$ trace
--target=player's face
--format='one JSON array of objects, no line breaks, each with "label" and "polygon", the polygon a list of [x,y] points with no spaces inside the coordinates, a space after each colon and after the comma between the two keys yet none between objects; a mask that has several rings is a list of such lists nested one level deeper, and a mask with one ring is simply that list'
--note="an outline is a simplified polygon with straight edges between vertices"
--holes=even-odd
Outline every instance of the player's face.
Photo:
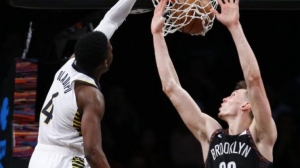
[{"label": "player's face", "polygon": [[245,104],[246,98],[246,90],[244,89],[240,89],[238,90],[233,91],[231,95],[223,99],[223,101],[220,108],[219,107],[219,112],[218,117],[225,120],[226,116],[236,116],[239,110]]}]

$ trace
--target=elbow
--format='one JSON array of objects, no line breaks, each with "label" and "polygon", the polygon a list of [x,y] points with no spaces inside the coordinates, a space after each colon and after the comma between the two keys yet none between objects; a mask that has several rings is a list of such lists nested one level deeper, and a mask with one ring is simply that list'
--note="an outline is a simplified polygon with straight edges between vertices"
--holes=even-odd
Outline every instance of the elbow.
[{"label": "elbow", "polygon": [[170,95],[177,90],[180,86],[179,84],[172,80],[167,82],[162,82],[162,88],[164,93],[169,96]]},{"label": "elbow", "polygon": [[93,148],[90,150],[85,151],[85,156],[86,160],[90,163],[96,163],[97,161],[98,160],[103,157],[105,156],[103,151],[99,149]]},{"label": "elbow", "polygon": [[262,79],[260,73],[258,72],[256,73],[254,73],[250,75],[246,78],[247,83],[250,85],[255,85],[261,83]]}]

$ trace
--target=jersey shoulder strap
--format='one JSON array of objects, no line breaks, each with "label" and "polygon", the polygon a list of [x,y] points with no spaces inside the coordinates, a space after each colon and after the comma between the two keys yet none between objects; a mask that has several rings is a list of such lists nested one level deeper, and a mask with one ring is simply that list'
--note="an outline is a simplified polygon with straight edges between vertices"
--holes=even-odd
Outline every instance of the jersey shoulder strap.
[{"label": "jersey shoulder strap", "polygon": [[212,133],[212,134],[210,138],[209,143],[211,143],[215,136],[219,134],[222,134],[224,130],[221,128],[219,129],[218,129]]}]

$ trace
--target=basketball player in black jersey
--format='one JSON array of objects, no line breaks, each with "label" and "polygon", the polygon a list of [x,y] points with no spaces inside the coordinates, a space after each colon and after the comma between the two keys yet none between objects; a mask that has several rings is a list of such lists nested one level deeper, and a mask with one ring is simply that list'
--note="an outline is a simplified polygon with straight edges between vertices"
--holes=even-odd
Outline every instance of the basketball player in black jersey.
[{"label": "basketball player in black jersey", "polygon": [[218,116],[222,120],[226,121],[229,127],[228,129],[223,129],[217,121],[203,112],[187,92],[181,86],[177,75],[175,69],[169,56],[167,46],[164,38],[162,32],[164,22],[161,18],[165,11],[165,7],[168,0],[162,0],[156,7],[152,21],[151,29],[153,37],[156,61],[164,93],[168,96],[174,106],[177,110],[185,124],[201,144],[206,168],[267,168],[272,167],[273,158],[272,153],[274,144],[277,138],[277,133],[275,124],[272,118],[270,106],[265,91],[258,64],[254,54],[246,39],[239,21],[239,0],[223,0],[218,0],[221,10],[221,14],[215,10],[212,10],[218,20],[226,26],[231,34],[236,46],[245,81],[239,83],[237,88],[233,91],[231,95],[223,99]]}]

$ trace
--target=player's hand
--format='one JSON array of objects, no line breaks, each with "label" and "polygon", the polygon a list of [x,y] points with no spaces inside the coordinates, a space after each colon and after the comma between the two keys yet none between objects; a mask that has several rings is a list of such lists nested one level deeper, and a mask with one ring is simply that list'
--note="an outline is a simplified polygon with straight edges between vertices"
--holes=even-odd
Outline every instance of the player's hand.
[{"label": "player's hand", "polygon": [[211,9],[211,12],[215,14],[217,19],[218,20],[228,28],[239,24],[239,0],[218,0],[218,2],[221,8],[221,12],[220,13],[215,9]]},{"label": "player's hand", "polygon": [[164,18],[162,17],[165,11],[166,5],[168,1],[169,0],[160,0],[160,1],[157,5],[154,11],[154,12],[151,25],[151,30],[152,34],[162,33],[162,31],[164,24]]}]

